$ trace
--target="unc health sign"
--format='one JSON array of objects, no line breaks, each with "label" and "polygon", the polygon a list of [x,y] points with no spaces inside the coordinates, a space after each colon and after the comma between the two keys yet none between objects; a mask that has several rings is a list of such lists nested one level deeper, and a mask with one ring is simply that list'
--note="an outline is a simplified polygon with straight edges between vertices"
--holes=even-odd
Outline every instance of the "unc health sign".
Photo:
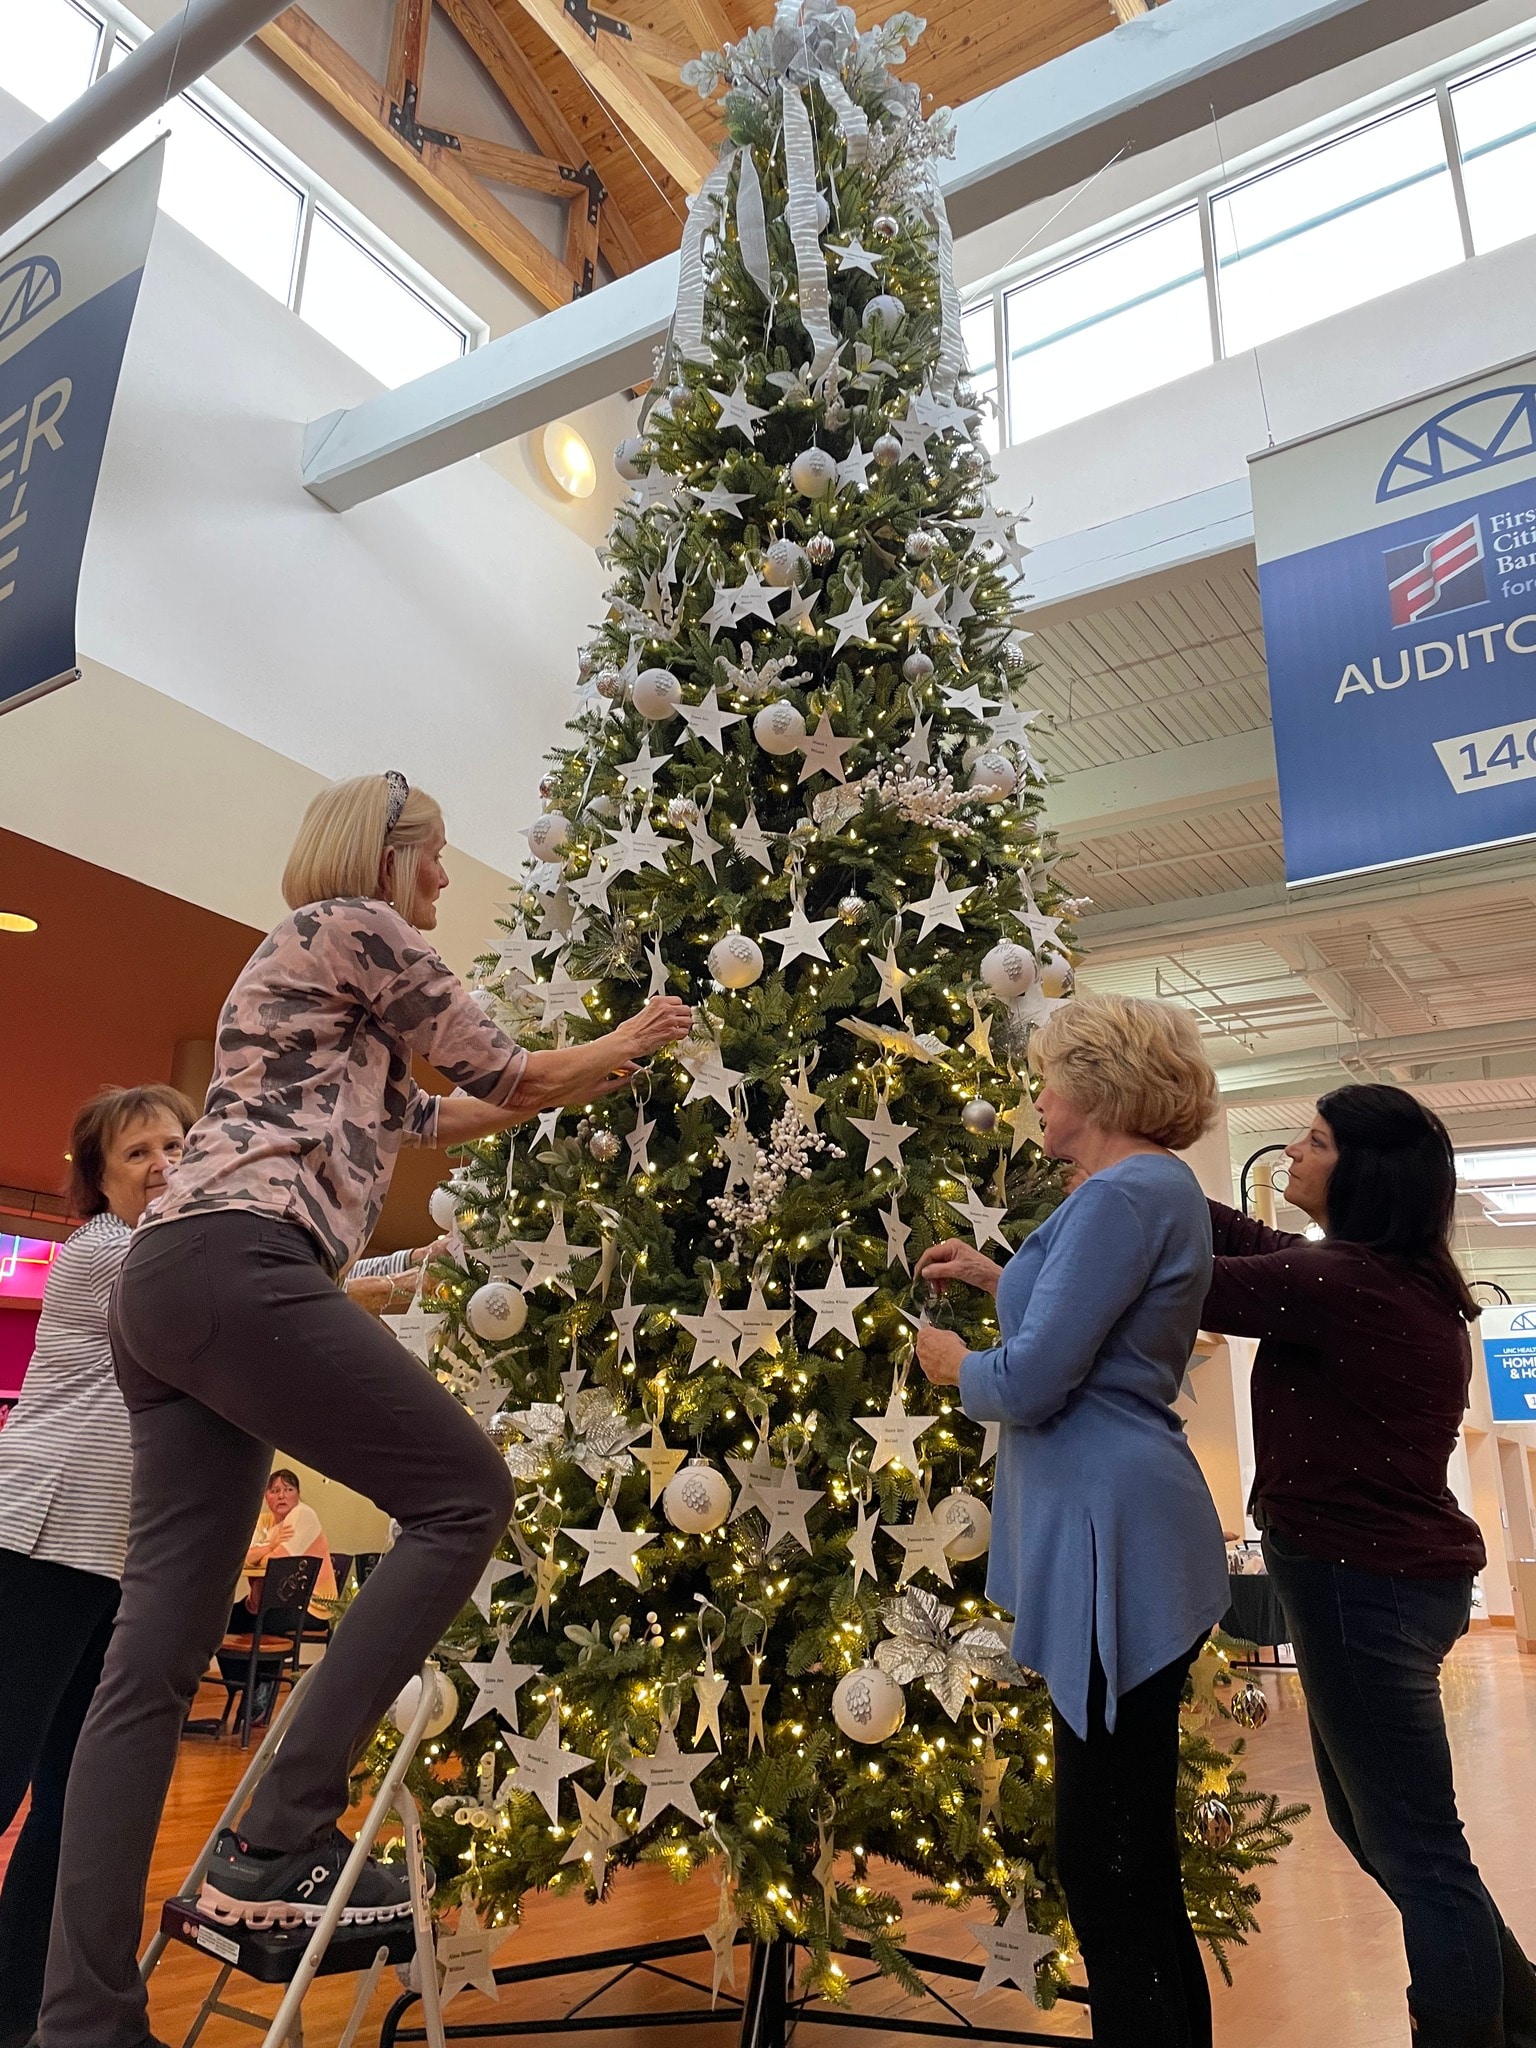
[{"label": "unc health sign", "polygon": [[1478,1323],[1486,1362],[1492,1418],[1497,1422],[1536,1422],[1536,1306],[1517,1305],[1484,1309]]},{"label": "unc health sign", "polygon": [[1536,358],[1257,458],[1250,465],[1288,881],[1297,884],[1536,835],[1536,363]]},{"label": "unc health sign", "polygon": [[164,146],[163,138],[18,247],[0,255],[0,713],[75,677],[75,605],[80,566],[119,373],[155,218]]}]

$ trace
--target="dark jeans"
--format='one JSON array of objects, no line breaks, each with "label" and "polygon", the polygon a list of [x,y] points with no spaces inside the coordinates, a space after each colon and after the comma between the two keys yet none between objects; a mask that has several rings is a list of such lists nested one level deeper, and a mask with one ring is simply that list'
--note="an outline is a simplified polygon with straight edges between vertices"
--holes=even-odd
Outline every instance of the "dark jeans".
[{"label": "dark jeans", "polygon": [[119,1583],[113,1578],[0,1549],[0,1835],[9,1827],[30,1786],[30,1810],[13,1849],[0,1898],[0,2041],[31,2030],[40,2007],[70,1764],[101,1670],[119,1600]]},{"label": "dark jeans", "polygon": [[240,1825],[253,1844],[291,1852],[320,1838],[347,1806],[349,1770],[391,1701],[465,1603],[512,1514],[512,1482],[503,1460],[466,1412],[394,1338],[332,1283],[308,1234],[292,1225],[236,1210],[154,1226],[133,1243],[111,1309],[114,1358],[131,1419],[135,1472],[121,1611],[70,1779],[41,2033],[46,2048],[142,2048],[148,2037],[145,1994],[134,1963],[152,1849],[186,1711],[226,1623],[275,1445],[365,1495],[397,1519],[403,1531],[348,1611]]},{"label": "dark jeans", "polygon": [[1266,1563],[1285,1610],[1307,1707],[1314,1754],[1330,1824],[1364,1871],[1378,1883],[1401,1913],[1410,1975],[1409,2003],[1417,2010],[1469,2021],[1491,2021],[1501,2010],[1500,1918],[1471,1858],[1457,1807],[1440,1687],[1440,1665],[1468,1625],[1471,1579],[1427,1580],[1369,1573],[1308,1558],[1270,1532],[1263,1541]]},{"label": "dark jeans", "polygon": [[1105,1728],[1106,1679],[1095,1648],[1088,1701],[1089,1735],[1084,1742],[1053,1707],[1057,1868],[1088,1976],[1096,2048],[1210,2048],[1213,2018],[1202,1956],[1185,1907],[1176,1805],[1179,1746],[1179,1709],[1187,1674],[1205,1639],[1119,1699],[1114,1734]]}]

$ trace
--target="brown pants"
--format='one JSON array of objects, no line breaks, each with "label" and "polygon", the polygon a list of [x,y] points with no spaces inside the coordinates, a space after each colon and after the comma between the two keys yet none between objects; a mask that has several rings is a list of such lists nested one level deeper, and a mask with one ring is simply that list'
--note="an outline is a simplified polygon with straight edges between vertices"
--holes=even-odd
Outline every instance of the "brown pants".
[{"label": "brown pants", "polygon": [[396,1339],[333,1285],[307,1232],[280,1221],[233,1209],[151,1227],[130,1248],[112,1306],[112,1341],[117,1372],[131,1416],[134,1463],[129,1545],[117,1625],[71,1772],[40,2035],[45,2048],[143,2048],[150,2035],[136,1957],[152,1848],[187,1709],[226,1623],[275,1445],[378,1503],[403,1531],[352,1603],[240,1827],[259,1846],[292,1851],[318,1838],[347,1807],[349,1770],[392,1700],[466,1602],[512,1513],[512,1482],[503,1461],[470,1417]]}]

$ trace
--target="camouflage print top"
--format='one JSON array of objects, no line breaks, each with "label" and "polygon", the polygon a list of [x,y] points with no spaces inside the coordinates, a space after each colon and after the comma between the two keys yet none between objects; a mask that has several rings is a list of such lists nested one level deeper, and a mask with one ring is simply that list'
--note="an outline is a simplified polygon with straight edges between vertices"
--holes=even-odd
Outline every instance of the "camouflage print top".
[{"label": "camouflage print top", "polygon": [[294,911],[264,940],[238,978],[219,1019],[214,1073],[204,1112],[164,1193],[145,1211],[144,1227],[227,1208],[252,1210],[298,1223],[316,1239],[329,1265],[338,1272],[359,1252],[377,1222],[400,1146],[434,1142],[438,1100],[416,1086],[409,1071],[413,1051],[472,1096],[507,1104],[521,1078],[527,1055],[493,1025],[422,935],[382,900],[350,898],[323,900]]}]

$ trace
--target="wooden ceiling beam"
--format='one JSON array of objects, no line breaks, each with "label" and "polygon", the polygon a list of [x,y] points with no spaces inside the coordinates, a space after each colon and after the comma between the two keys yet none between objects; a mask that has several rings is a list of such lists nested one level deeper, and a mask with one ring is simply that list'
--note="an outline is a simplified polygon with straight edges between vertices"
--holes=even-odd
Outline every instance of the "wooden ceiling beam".
[{"label": "wooden ceiling beam", "polygon": [[571,302],[577,280],[522,222],[488,192],[454,150],[427,141],[418,153],[390,124],[387,92],[347,52],[301,9],[291,6],[258,34],[263,45],[404,174],[546,310]]},{"label": "wooden ceiling beam", "polygon": [[577,167],[563,165],[546,156],[513,148],[484,139],[460,135],[458,153],[465,166],[481,178],[569,201],[585,190]]},{"label": "wooden ceiling beam", "polygon": [[[681,44],[639,24],[622,22],[623,35],[618,39],[624,48],[631,52],[640,68],[650,76],[661,81],[677,84],[682,66],[695,54]],[[600,30],[605,28],[605,23],[599,23]]]},{"label": "wooden ceiling beam", "polygon": [[[575,168],[589,160],[585,145],[544,85],[534,67],[489,0],[438,0],[438,4],[501,92],[540,152]],[[603,203],[600,233],[602,248],[611,268],[620,275],[640,268],[660,251],[644,248],[611,197]]]},{"label": "wooden ceiling beam", "polygon": [[390,105],[403,110],[410,121],[414,122],[416,102],[424,73],[426,42],[430,22],[431,0],[396,0],[385,83],[385,91]]},{"label": "wooden ceiling beam", "polygon": [[1151,11],[1154,0],[1109,0],[1110,9],[1119,24],[1123,25],[1146,14]]},{"label": "wooden ceiling beam", "polygon": [[716,163],[715,152],[693,129],[644,71],[621,37],[586,32],[577,16],[588,14],[583,0],[572,0],[575,12],[568,12],[560,0],[516,0],[516,4],[552,41],[610,111],[689,193],[697,191]]},{"label": "wooden ceiling beam", "polygon": [[717,51],[739,39],[739,34],[719,0],[674,0],[675,8],[689,35],[696,43],[699,51]]}]

